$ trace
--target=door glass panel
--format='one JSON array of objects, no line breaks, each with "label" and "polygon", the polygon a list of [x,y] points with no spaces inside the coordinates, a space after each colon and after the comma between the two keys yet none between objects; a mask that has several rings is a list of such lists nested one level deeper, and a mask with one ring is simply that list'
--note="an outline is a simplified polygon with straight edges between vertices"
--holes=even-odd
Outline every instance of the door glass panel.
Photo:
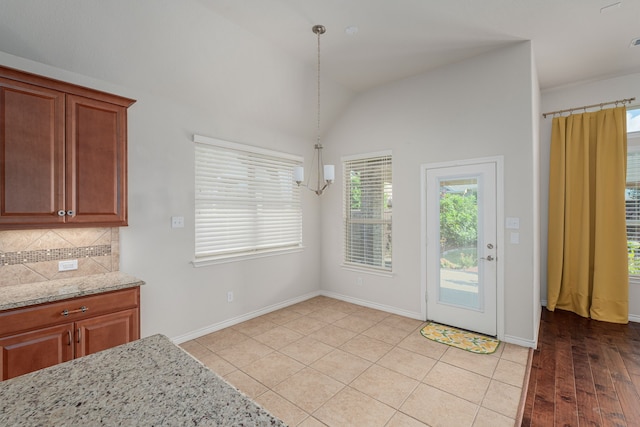
[{"label": "door glass panel", "polygon": [[480,310],[480,303],[478,265],[478,177],[465,177],[464,178],[444,179],[439,180],[440,208],[440,265],[438,299],[440,303],[448,304],[475,310]]}]

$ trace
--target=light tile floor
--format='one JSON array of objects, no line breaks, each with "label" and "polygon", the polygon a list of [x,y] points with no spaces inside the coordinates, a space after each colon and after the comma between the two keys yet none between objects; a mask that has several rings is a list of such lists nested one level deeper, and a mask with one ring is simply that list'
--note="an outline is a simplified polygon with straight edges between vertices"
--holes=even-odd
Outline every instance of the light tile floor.
[{"label": "light tile floor", "polygon": [[486,426],[497,427],[514,425],[521,396],[529,349],[503,343],[493,355],[478,355],[431,341],[421,336],[419,331],[424,322],[320,296],[181,344],[183,348],[233,385],[291,426],[404,426]]}]

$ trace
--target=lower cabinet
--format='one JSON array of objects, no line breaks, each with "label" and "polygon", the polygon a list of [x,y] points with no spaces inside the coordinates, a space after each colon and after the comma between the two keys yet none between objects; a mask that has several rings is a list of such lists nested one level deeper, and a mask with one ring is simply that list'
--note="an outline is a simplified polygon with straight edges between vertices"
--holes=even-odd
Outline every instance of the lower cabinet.
[{"label": "lower cabinet", "polygon": [[139,333],[136,327],[138,323],[138,309],[132,309],[100,316],[77,322],[75,325],[76,340],[75,347],[75,357],[80,357],[130,342],[139,338]]},{"label": "lower cabinet", "polygon": [[0,380],[5,380],[37,370],[136,340],[140,338],[139,317],[139,287],[122,290],[0,312]]},{"label": "lower cabinet", "polygon": [[1,365],[2,375],[0,379],[4,380],[71,360],[73,356],[73,347],[70,343],[74,324],[65,324],[15,335],[0,339],[2,366]]}]

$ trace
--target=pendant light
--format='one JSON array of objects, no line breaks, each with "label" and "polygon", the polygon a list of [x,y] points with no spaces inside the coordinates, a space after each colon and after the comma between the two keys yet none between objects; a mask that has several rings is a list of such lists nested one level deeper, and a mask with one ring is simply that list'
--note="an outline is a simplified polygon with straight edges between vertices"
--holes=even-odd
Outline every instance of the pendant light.
[{"label": "pendant light", "polygon": [[[322,151],[323,147],[320,141],[320,36],[326,32],[326,28],[321,25],[313,25],[312,30],[317,36],[317,138],[314,147],[314,157],[311,166],[311,173],[315,165],[317,176],[317,180],[315,188],[310,185],[309,178],[304,186],[315,193],[319,196],[323,194],[323,191],[335,180],[335,170],[334,165],[324,165],[322,157]],[[304,180],[304,170],[302,166],[298,166],[294,168],[294,180],[299,186]]]}]

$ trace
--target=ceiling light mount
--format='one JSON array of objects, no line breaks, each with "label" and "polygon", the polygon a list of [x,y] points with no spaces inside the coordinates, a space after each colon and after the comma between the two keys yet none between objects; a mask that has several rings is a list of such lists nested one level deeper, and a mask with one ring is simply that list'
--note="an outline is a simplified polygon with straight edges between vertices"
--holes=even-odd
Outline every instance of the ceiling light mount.
[{"label": "ceiling light mount", "polygon": [[322,25],[314,25],[312,28],[313,33],[317,34],[318,35],[324,34],[326,32],[326,28]]}]

